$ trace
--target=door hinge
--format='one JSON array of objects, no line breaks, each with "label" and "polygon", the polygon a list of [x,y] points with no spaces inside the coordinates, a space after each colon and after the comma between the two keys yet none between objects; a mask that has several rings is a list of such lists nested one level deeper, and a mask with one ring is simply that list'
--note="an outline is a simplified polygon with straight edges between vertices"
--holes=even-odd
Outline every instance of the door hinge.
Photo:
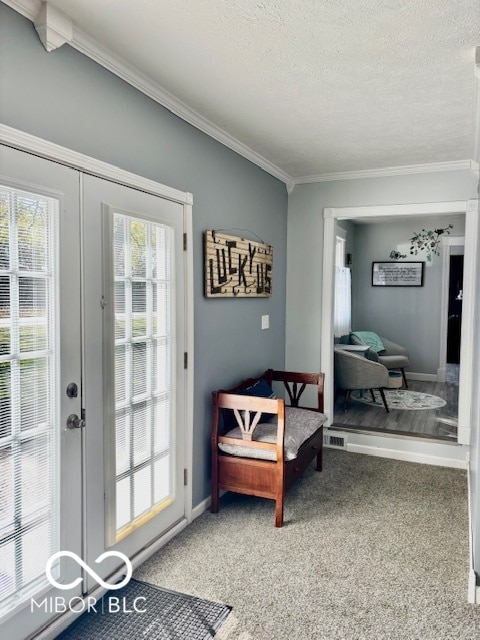
[{"label": "door hinge", "polygon": [[187,369],[188,367],[188,352],[184,352],[184,369]]},{"label": "door hinge", "polygon": [[186,469],[184,469],[184,486],[187,486],[188,484],[188,470]]},{"label": "door hinge", "polygon": [[184,233],[183,236],[183,250],[186,251],[187,249],[187,233]]}]

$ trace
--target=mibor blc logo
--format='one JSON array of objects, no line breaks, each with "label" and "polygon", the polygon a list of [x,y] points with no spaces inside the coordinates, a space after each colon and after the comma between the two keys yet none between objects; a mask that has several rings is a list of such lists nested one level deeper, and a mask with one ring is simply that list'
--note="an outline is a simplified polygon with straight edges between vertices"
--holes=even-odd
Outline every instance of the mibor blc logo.
[{"label": "mibor blc logo", "polygon": [[[70,611],[78,613],[86,611],[98,613],[110,612],[141,613],[145,612],[145,608],[139,608],[139,600],[144,607],[146,597],[136,597],[131,604],[127,605],[125,597],[121,598],[113,596],[104,597],[101,601],[101,609],[97,604],[96,598],[89,596],[85,597],[75,596],[69,599],[59,596],[46,597],[38,602],[31,597],[31,611],[38,609],[52,613],[63,613]],[[52,574],[52,567],[57,560],[63,557],[68,557],[72,559],[81,567],[102,587],[110,591],[120,589],[128,584],[131,578],[133,571],[132,563],[126,555],[118,551],[107,551],[97,557],[94,563],[98,564],[109,557],[116,557],[121,559],[126,567],[126,575],[120,582],[112,584],[105,581],[74,552],[66,551],[59,551],[50,557],[46,565],[45,571],[47,579],[52,586],[61,590],[71,590],[82,582],[82,577],[78,577],[71,582],[66,584],[58,582]]]},{"label": "mibor blc logo", "polygon": [[124,562],[127,568],[127,573],[125,578],[119,583],[113,584],[106,582],[88,565],[75,553],[68,551],[59,551],[48,559],[45,570],[47,578],[52,586],[62,590],[68,590],[74,588],[82,581],[82,577],[79,577],[69,584],[62,584],[56,581],[51,572],[53,564],[61,557],[69,557],[73,559],[104,588],[111,590],[116,590],[121,588],[127,584],[132,576],[133,570],[131,562],[126,555],[118,551],[108,551],[100,555],[95,561],[96,565],[100,563],[107,557],[118,557]]}]

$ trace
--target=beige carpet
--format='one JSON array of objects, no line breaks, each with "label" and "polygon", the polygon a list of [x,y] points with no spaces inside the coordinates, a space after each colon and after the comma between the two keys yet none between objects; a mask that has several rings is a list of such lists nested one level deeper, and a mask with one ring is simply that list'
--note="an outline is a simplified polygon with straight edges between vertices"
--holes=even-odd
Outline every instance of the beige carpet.
[{"label": "beige carpet", "polygon": [[135,577],[167,588],[232,605],[233,610],[217,637],[232,640],[384,640],[478,640],[480,636],[480,606],[467,604],[468,549],[466,472],[462,471],[390,460],[326,449],[324,471],[318,475],[312,467],[287,495],[285,526],[281,529],[273,528],[274,510],[272,501],[229,494],[223,498],[219,515],[205,513],[135,572]]}]

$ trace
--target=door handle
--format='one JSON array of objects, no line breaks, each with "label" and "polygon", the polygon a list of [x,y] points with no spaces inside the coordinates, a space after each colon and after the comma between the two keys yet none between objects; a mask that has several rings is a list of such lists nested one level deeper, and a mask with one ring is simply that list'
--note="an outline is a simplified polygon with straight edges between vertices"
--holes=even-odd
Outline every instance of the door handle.
[{"label": "door handle", "polygon": [[67,419],[66,424],[66,425],[68,429],[74,429],[81,428],[85,426],[85,420],[81,418],[76,414],[70,414]]}]

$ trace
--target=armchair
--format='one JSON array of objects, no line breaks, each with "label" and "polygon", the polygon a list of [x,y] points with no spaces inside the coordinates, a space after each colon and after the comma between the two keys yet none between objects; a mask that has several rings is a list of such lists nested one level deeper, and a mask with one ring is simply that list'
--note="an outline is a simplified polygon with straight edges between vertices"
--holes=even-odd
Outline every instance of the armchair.
[{"label": "armchair", "polygon": [[339,348],[334,348],[334,370],[336,390],[336,396],[341,390],[345,392],[344,411],[347,411],[351,391],[369,389],[372,396],[372,400],[375,401],[373,390],[377,389],[380,393],[385,408],[388,413],[389,411],[384,392],[384,388],[390,387],[390,381],[388,369],[381,363],[373,361],[349,351]]},{"label": "armchair", "polygon": [[[378,362],[382,364],[389,370],[400,370],[405,388],[409,388],[405,374],[405,368],[409,367],[409,354],[407,349],[388,339],[371,334],[381,341],[379,346],[385,347],[379,350],[372,348],[369,349],[367,356],[370,360]],[[350,343],[359,345],[364,344],[370,344],[365,339],[365,335],[372,332],[352,332],[349,337]]]}]

